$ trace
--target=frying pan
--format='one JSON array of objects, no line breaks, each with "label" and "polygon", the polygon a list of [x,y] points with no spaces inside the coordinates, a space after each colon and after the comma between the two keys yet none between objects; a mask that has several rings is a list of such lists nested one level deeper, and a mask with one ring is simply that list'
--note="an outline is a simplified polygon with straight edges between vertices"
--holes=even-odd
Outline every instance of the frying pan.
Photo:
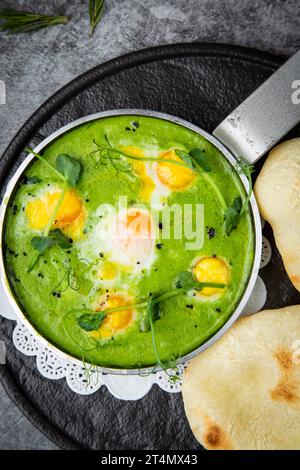
[{"label": "frying pan", "polygon": [[[202,129],[180,118],[166,114],[153,111],[136,109],[125,109],[102,112],[87,116],[70,123],[52,134],[42,141],[33,151],[41,153],[50,143],[68,131],[85,123],[107,117],[124,115],[135,116],[148,116],[170,121],[197,132],[220,150],[225,158],[234,166],[237,157],[242,156],[249,164],[253,164],[270,149],[290,130],[300,121],[300,50],[276,72],[226,118],[217,127],[211,135]],[[5,219],[8,205],[20,178],[35,156],[31,153],[23,162],[9,182],[4,196],[0,211],[0,233],[2,244],[0,259],[0,277],[4,290],[17,317],[36,338],[41,343],[57,355],[67,360],[81,364],[80,360],[59,349],[42,336],[31,324],[22,311],[16,300],[7,277],[3,249]],[[250,204],[254,228],[254,238],[255,250],[252,268],[246,288],[236,308],[222,328],[207,341],[195,350],[177,360],[178,364],[198,354],[212,344],[225,333],[241,314],[250,296],[255,284],[260,264],[262,239],[260,217],[255,197],[252,193]],[[100,372],[105,373],[131,375],[151,372],[150,368],[134,369],[122,369],[98,367]],[[239,175],[243,185],[248,191],[248,181],[243,175]]]}]

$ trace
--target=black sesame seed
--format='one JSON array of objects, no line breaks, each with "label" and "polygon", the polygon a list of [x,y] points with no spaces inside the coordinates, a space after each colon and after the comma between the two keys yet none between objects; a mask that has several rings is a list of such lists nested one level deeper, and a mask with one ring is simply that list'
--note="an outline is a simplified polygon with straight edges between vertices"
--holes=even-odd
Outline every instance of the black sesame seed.
[{"label": "black sesame seed", "polygon": [[130,127],[126,127],[125,130],[127,131],[131,131]]},{"label": "black sesame seed", "polygon": [[193,309],[193,305],[192,304],[188,304],[187,303],[186,308],[191,309]]},{"label": "black sesame seed", "polygon": [[209,227],[211,228],[208,228],[207,232],[209,239],[211,239],[216,235],[216,231],[213,227]]},{"label": "black sesame seed", "polygon": [[139,123],[137,121],[133,121],[132,124],[132,126],[136,127],[134,128],[139,128]]},{"label": "black sesame seed", "polygon": [[99,255],[102,259],[104,256],[104,254],[103,253],[99,253]]},{"label": "black sesame seed", "polygon": [[159,229],[162,230],[163,226],[162,222],[159,222],[158,225]]},{"label": "black sesame seed", "polygon": [[216,308],[216,312],[220,313],[221,311],[221,309],[220,308]]},{"label": "black sesame seed", "polygon": [[161,243],[157,243],[156,246],[157,249],[161,249],[163,246],[163,244]]},{"label": "black sesame seed", "polygon": [[86,202],[87,203],[91,200],[87,199],[85,200]]},{"label": "black sesame seed", "polygon": [[27,256],[27,253],[25,252],[23,252],[23,256]]}]

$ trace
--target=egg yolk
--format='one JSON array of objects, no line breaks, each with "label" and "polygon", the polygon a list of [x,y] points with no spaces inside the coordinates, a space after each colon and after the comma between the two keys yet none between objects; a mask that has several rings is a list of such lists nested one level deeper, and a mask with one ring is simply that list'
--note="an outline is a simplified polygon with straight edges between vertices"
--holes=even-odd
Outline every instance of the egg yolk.
[{"label": "egg yolk", "polygon": [[[132,309],[127,308],[127,309],[122,310],[108,314],[104,319],[98,331],[89,333],[96,339],[103,338],[108,338],[113,336],[117,333],[123,330],[128,327],[133,320],[134,313]],[[111,294],[103,303],[102,301],[100,307],[98,310],[102,311],[107,309],[125,306],[129,305],[131,301],[123,295],[119,294]]]},{"label": "egg yolk", "polygon": [[[193,273],[198,282],[206,282],[221,283],[228,284],[230,276],[229,267],[227,263],[223,259],[216,257],[202,257],[193,268]],[[208,287],[204,287],[199,293],[200,296],[208,297],[223,293],[225,289],[224,288]]]},{"label": "egg yolk", "polygon": [[[195,174],[192,169],[183,167],[184,166],[174,164],[167,162],[158,162],[156,165],[156,172],[158,177],[162,184],[163,184],[172,190],[180,190],[185,188],[190,185],[194,178]],[[173,161],[184,162],[181,158],[177,156],[174,150],[170,150],[160,155],[160,158]]]},{"label": "egg yolk", "polygon": [[[137,173],[140,178],[142,184],[142,188],[140,192],[140,196],[144,201],[149,202],[151,198],[152,193],[155,188],[155,184],[152,178],[147,174],[145,162],[141,161],[132,161],[132,163],[135,173]],[[144,153],[142,149],[132,146],[122,147],[122,149],[124,152],[130,155],[140,157],[144,157]]]},{"label": "egg yolk", "polygon": [[109,281],[115,279],[116,275],[117,274],[116,269],[113,264],[112,264],[108,262],[102,265],[99,271],[99,277],[103,280],[107,280]]},{"label": "egg yolk", "polygon": [[[46,194],[41,198],[28,203],[25,210],[29,223],[31,229],[36,230],[43,230],[47,225],[50,218],[53,213],[61,195],[61,191],[58,191]],[[57,228],[64,229],[68,227],[76,221],[83,218],[83,203],[74,190],[70,189],[66,191],[65,196],[57,214],[53,225]]]}]

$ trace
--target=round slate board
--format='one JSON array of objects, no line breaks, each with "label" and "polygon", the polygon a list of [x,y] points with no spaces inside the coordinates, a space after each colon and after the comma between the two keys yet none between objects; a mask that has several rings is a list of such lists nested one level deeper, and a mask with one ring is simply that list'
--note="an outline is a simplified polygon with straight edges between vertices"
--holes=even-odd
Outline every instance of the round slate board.
[{"label": "round slate board", "polygon": [[[82,116],[104,110],[119,108],[143,108],[156,110],[179,116],[211,132],[219,122],[264,81],[282,63],[282,59],[264,53],[236,47],[193,43],[158,47],[141,51],[120,57],[90,70],[64,87],[51,98],[28,120],[15,137],[1,159],[0,178],[2,193],[7,181],[25,156],[22,150],[26,145],[35,146],[43,139],[62,126]],[[14,349],[11,339],[14,323],[1,318],[0,323],[1,334],[7,345],[7,364],[1,367],[1,380],[9,394],[21,409],[37,427],[62,448],[121,449],[184,449],[193,450],[201,448],[193,436],[185,417],[181,395],[165,393],[156,386],[141,400],[134,402],[118,401],[104,388],[90,396],[75,395],[67,386],[65,380],[51,381],[42,377],[36,369],[35,358],[25,356]],[[270,228],[266,225],[264,232],[273,245],[273,256],[271,261],[261,272],[268,289],[267,307],[278,307],[299,302],[299,295],[287,278],[279,255],[276,249]]]}]

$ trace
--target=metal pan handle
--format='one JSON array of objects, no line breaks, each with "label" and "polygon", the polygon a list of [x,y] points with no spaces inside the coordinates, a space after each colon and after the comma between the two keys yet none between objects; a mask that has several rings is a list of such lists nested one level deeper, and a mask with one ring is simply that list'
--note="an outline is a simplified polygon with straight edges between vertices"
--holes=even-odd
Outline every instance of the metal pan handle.
[{"label": "metal pan handle", "polygon": [[272,147],[290,130],[300,121],[300,50],[293,56],[227,117],[213,132],[214,136],[218,138],[234,155],[243,157],[248,163],[252,164],[268,151]]}]

